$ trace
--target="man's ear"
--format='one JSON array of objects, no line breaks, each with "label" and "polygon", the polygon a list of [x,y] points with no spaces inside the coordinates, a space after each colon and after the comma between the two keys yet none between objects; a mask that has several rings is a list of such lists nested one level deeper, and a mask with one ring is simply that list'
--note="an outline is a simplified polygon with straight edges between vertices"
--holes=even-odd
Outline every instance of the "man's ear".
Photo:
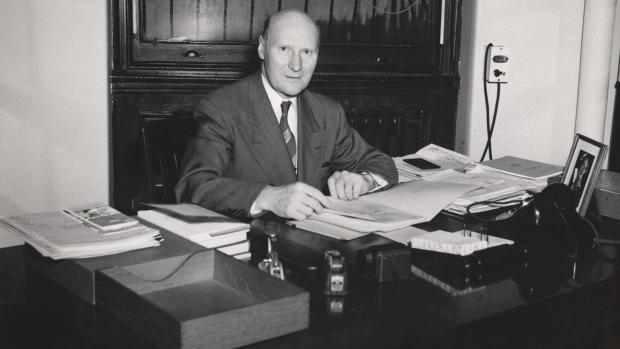
[{"label": "man's ear", "polygon": [[262,60],[264,60],[264,56],[265,44],[264,39],[262,35],[259,35],[259,42],[257,50],[258,52],[259,58]]}]

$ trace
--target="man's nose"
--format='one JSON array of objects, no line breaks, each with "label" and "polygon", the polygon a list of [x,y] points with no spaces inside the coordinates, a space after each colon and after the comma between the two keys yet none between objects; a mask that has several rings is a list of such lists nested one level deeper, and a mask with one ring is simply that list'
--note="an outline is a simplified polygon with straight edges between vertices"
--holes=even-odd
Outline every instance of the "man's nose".
[{"label": "man's nose", "polygon": [[298,52],[292,54],[289,60],[289,64],[288,65],[290,70],[297,72],[301,70],[303,65],[302,63],[301,54]]}]

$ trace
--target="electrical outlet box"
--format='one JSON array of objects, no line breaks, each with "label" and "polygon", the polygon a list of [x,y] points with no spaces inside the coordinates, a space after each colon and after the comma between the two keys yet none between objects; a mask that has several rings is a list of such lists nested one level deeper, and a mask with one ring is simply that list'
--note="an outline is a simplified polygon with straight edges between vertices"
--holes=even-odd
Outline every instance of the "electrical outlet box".
[{"label": "electrical outlet box", "polygon": [[487,58],[487,65],[486,70],[487,82],[492,83],[507,83],[509,75],[509,56],[507,47],[498,45],[494,45],[488,50],[489,54]]}]

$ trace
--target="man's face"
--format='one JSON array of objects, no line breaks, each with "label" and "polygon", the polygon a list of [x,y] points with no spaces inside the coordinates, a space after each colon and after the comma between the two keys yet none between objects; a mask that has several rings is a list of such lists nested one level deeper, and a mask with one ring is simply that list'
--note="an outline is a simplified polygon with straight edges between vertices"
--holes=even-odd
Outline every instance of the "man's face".
[{"label": "man's face", "polygon": [[258,53],[263,62],[263,70],[271,86],[284,98],[296,96],[306,88],[312,76],[318,57],[318,34],[314,26],[307,17],[298,13],[288,13],[273,19],[266,37],[259,37]]}]

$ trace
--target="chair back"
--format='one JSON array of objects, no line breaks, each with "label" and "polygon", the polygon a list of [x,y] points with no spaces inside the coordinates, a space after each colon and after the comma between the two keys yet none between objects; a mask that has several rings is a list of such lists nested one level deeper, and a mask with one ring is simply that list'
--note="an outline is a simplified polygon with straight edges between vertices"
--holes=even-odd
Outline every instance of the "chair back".
[{"label": "chair back", "polygon": [[174,188],[179,179],[179,169],[184,151],[189,138],[194,134],[196,125],[192,117],[169,116],[155,117],[148,116],[143,118],[141,130],[144,147],[148,188],[144,200],[155,203],[175,203]]}]

